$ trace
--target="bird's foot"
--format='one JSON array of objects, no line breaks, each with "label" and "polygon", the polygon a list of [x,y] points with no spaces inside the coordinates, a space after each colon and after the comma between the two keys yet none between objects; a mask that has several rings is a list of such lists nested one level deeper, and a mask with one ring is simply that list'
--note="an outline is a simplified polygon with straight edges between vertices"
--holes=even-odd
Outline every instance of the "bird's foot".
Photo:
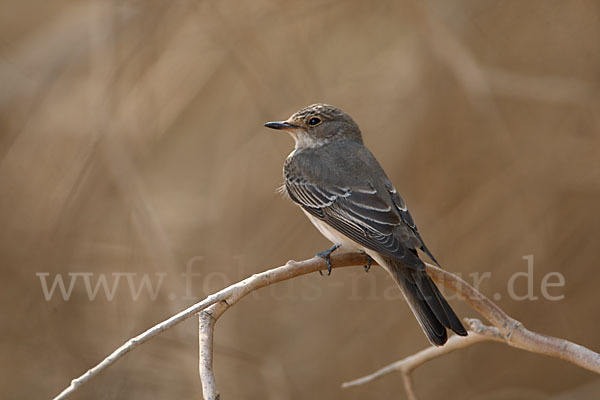
[{"label": "bird's foot", "polygon": [[371,258],[366,252],[363,252],[363,253],[367,258],[367,264],[363,266],[365,271],[366,272],[368,273],[370,269],[373,262],[372,256]]},{"label": "bird's foot", "polygon": [[[341,246],[340,244],[335,244],[329,249],[322,252],[316,254],[316,256],[320,257],[326,261],[328,273],[327,274],[328,276],[331,275],[332,267],[330,257],[333,252]],[[320,269],[318,274],[323,275],[322,271]]]}]

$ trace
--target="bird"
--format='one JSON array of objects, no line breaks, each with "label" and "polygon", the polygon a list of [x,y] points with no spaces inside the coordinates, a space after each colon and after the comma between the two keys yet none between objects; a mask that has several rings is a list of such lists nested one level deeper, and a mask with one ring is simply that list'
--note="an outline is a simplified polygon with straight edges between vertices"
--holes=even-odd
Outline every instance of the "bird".
[{"label": "bird", "polygon": [[321,234],[334,244],[329,250],[316,254],[327,261],[328,275],[331,271],[330,254],[338,248],[342,251],[361,251],[388,271],[399,287],[410,308],[431,344],[440,346],[447,342],[449,329],[461,336],[466,336],[467,332],[460,320],[426,271],[425,263],[420,257],[418,249],[427,255],[435,264],[439,264],[425,243],[405,203],[375,157],[364,144],[360,128],[348,114],[335,106],[319,103],[306,107],[294,113],[285,121],[266,122],[265,127],[285,131],[291,135],[295,142],[295,148],[285,160],[283,171],[284,184],[283,190],[294,203],[298,205]]}]

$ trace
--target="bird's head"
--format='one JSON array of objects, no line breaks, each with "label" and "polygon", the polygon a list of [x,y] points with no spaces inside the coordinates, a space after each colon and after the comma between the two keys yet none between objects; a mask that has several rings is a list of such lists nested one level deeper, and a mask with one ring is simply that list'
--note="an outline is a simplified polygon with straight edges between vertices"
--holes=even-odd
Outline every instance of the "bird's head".
[{"label": "bird's head", "polygon": [[362,139],[359,127],[348,114],[333,106],[325,104],[314,104],[300,110],[295,113],[285,121],[269,122],[264,125],[269,128],[287,131],[295,140],[297,149],[316,147],[335,141],[354,141],[362,143]]}]

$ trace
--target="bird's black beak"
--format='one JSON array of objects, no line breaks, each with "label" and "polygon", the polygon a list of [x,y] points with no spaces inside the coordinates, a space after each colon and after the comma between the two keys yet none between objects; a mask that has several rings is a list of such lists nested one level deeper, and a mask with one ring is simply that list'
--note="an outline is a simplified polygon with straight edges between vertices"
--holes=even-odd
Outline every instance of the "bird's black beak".
[{"label": "bird's black beak", "polygon": [[269,122],[264,124],[264,126],[272,129],[283,130],[298,128],[298,126],[286,122],[280,121],[276,121],[278,122]]}]

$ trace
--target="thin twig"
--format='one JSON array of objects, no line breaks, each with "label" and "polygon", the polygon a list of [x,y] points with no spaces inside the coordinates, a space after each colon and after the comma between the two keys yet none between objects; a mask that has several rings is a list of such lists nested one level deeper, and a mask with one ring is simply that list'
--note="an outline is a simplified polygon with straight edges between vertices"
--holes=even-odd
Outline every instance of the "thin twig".
[{"label": "thin twig", "polygon": [[409,400],[417,400],[416,392],[414,390],[412,382],[412,378],[410,374],[408,373],[402,373],[402,376],[405,389],[407,396]]},{"label": "thin twig", "polygon": [[[231,305],[254,290],[282,281],[327,268],[326,264],[322,258],[314,257],[310,259],[298,262],[292,260],[282,266],[253,275],[210,296],[149,329],[128,341],[114,351],[98,364],[79,377],[73,380],[70,385],[54,398],[54,400],[65,399],[84,384],[117,361],[130,351],[152,338],[210,306],[226,299]],[[345,253],[332,256],[331,260],[334,268],[361,265],[367,262],[366,256],[361,253]]]},{"label": "thin twig", "polygon": [[600,374],[600,355],[582,346],[566,340],[530,331],[520,322],[509,316],[494,303],[466,282],[457,276],[427,263],[427,271],[434,281],[459,295],[462,299],[495,326],[486,326],[477,319],[464,319],[470,326],[469,333],[467,337],[452,336],[443,347],[430,347],[412,355],[388,365],[366,376],[342,384],[342,389],[367,383],[390,373],[398,371],[401,373],[406,391],[410,400],[417,400],[410,378],[410,373],[416,368],[431,360],[459,349],[464,348],[483,341],[496,341],[503,342],[512,347],[565,360],[581,367]]},{"label": "thin twig", "polygon": [[436,282],[461,296],[461,299],[477,311],[497,328],[501,336],[508,345],[516,348],[565,360],[596,373],[600,374],[600,354],[567,340],[530,331],[519,321],[509,316],[494,303],[459,277],[427,263],[427,271]]},{"label": "thin twig", "polygon": [[401,372],[405,385],[409,399],[417,399],[411,386],[407,386],[407,381],[406,376],[410,376],[410,373],[419,366],[429,361],[444,355],[480,342],[487,341],[503,341],[496,328],[484,326],[478,319],[464,319],[472,326],[469,330],[468,335],[464,337],[455,335],[451,336],[444,346],[436,347],[431,346],[424,349],[417,353],[383,367],[376,371],[368,375],[362,377],[342,384],[342,388],[346,388],[361,385],[370,382],[390,373],[395,372]]},{"label": "thin twig", "polygon": [[[461,295],[463,300],[489,320],[495,326],[475,329],[471,323],[471,335],[465,338],[451,337],[445,346],[437,348],[429,348],[406,359],[406,364],[414,368],[429,360],[479,341],[488,340],[504,341],[511,346],[522,349],[563,359],[600,374],[600,355],[584,347],[565,340],[544,335],[529,331],[519,322],[510,317],[486,297],[457,276],[427,264],[427,271],[437,283]],[[127,342],[112,353],[100,363],[72,382],[70,386],[58,395],[54,400],[66,398],[85,383],[139,345],[199,312],[205,310],[200,317],[200,345],[201,359],[199,365],[204,394],[211,399],[217,399],[218,395],[212,370],[212,344],[214,325],[217,319],[230,307],[248,294],[257,289],[279,282],[326,268],[325,262],[318,257],[299,262],[290,261],[285,265],[257,274],[224,289],[155,326]],[[346,253],[332,256],[332,263],[334,268],[365,264],[367,260],[363,253]],[[409,376],[402,376],[410,397],[416,398]],[[379,376],[398,369],[385,367],[383,372],[379,371]]]},{"label": "thin twig", "polygon": [[229,304],[225,300],[218,303],[214,304],[198,313],[199,325],[199,373],[202,386],[203,398],[206,400],[219,400],[220,396],[217,390],[213,370],[213,348],[214,326],[217,320],[228,308]]}]

